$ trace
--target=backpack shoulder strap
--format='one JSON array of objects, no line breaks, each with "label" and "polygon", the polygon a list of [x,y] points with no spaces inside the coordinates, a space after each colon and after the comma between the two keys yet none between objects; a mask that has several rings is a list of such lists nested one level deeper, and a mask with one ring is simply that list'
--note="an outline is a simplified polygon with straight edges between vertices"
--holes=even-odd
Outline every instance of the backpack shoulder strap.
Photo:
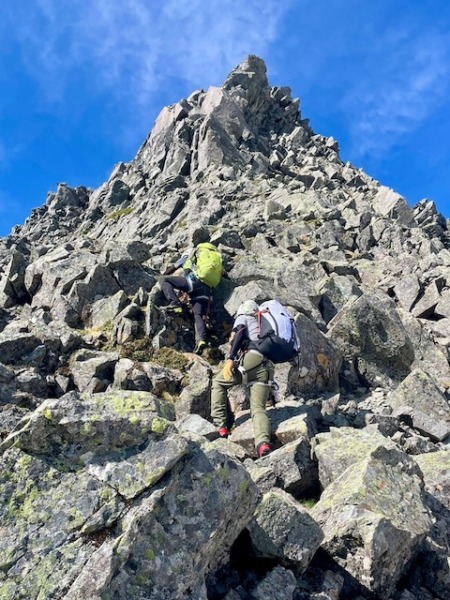
[{"label": "backpack shoulder strap", "polygon": [[258,310],[255,314],[256,319],[257,317],[258,327],[258,335],[262,334],[261,333],[261,320],[264,313],[268,313],[270,311],[267,309],[261,309],[263,310]]},{"label": "backpack shoulder strap", "polygon": [[[279,325],[271,312],[269,307],[258,310],[256,315],[258,322],[258,337],[261,339],[274,334],[278,337],[279,335]],[[264,323],[262,322],[263,316],[265,321]]]},{"label": "backpack shoulder strap", "polygon": [[187,258],[184,264],[184,268],[187,269],[191,270],[195,267],[197,256],[197,248],[193,248],[189,249],[187,253]]}]

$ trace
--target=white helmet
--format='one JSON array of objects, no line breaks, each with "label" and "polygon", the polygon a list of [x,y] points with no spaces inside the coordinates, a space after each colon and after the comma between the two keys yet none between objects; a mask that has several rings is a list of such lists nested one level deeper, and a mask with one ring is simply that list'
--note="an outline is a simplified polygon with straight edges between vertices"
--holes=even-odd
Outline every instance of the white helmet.
[{"label": "white helmet", "polygon": [[242,315],[252,315],[256,313],[259,309],[258,305],[255,301],[251,300],[247,300],[243,302],[242,302],[239,307],[237,311],[237,316]]}]

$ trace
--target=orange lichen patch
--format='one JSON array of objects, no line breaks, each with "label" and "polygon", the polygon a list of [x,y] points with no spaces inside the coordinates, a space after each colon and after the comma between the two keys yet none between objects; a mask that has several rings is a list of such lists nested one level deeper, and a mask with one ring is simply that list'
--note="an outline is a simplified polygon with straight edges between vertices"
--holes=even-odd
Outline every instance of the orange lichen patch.
[{"label": "orange lichen patch", "polygon": [[329,367],[330,363],[330,361],[326,355],[322,353],[320,353],[317,355],[317,359],[319,364],[323,369],[327,369]]}]

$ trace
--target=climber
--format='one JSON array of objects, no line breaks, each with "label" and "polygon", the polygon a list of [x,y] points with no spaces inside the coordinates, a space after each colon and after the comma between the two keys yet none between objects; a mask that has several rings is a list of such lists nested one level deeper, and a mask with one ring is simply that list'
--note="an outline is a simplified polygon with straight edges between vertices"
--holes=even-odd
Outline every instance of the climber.
[{"label": "climber", "polygon": [[[264,456],[270,453],[272,449],[270,442],[270,423],[266,410],[266,403],[270,394],[270,383],[273,378],[274,365],[259,352],[249,348],[250,341],[258,339],[259,328],[256,316],[259,308],[255,301],[247,300],[239,306],[233,326],[230,352],[227,357],[223,370],[213,380],[211,394],[211,417],[221,437],[228,437],[230,433],[228,426],[229,422],[228,407],[228,389],[236,385],[247,383],[251,384],[250,400],[251,406],[251,414],[255,438],[255,444],[258,457]],[[237,359],[241,356],[241,360]]]},{"label": "climber", "polygon": [[219,435],[226,438],[230,435],[229,424],[229,416],[228,389],[239,384],[250,384],[250,408],[254,431],[256,452],[259,459],[272,451],[270,440],[270,421],[266,411],[266,403],[270,396],[274,372],[274,364],[297,360],[299,344],[294,321],[288,310],[277,299],[265,302],[259,306],[252,300],[246,300],[239,306],[233,328],[230,353],[227,357],[223,370],[213,379],[211,395],[211,416],[214,424],[218,429]]},{"label": "climber", "polygon": [[164,271],[163,275],[170,275],[178,269],[183,268],[183,274],[165,277],[161,284],[161,288],[169,304],[165,309],[175,313],[183,313],[183,305],[176,291],[184,293],[188,298],[191,304],[194,316],[195,338],[196,345],[194,350],[195,354],[201,354],[207,347],[206,337],[207,333],[206,322],[212,300],[212,291],[219,283],[223,273],[222,256],[216,247],[208,241],[200,244],[182,256],[172,265]]}]

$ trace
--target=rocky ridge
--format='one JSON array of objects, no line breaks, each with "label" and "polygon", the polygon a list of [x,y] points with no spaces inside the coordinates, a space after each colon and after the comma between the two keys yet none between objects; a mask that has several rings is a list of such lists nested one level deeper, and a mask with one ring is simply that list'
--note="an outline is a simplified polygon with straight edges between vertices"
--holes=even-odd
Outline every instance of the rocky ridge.
[{"label": "rocky ridge", "polygon": [[[0,599],[259,600],[344,600],[349,599],[450,600],[450,408],[449,404],[450,286],[450,240],[447,221],[427,199],[411,208],[403,197],[340,158],[337,141],[314,133],[289,88],[269,86],[264,61],[251,55],[230,74],[222,86],[199,91],[162,111],[133,162],[116,165],[108,181],[96,190],[62,184],[28,220],[0,242],[0,390],[2,467],[0,477]],[[270,409],[276,451],[255,461],[246,389],[235,389],[230,396],[237,417],[230,440],[220,440],[209,421],[209,379],[218,370],[233,313],[244,298],[264,300],[277,297],[294,311],[302,350],[300,367],[277,366],[277,391]],[[217,290],[212,317],[211,348],[203,358],[193,355],[192,319],[164,314],[158,279],[163,266],[192,243],[207,237],[221,248],[230,277]]]}]

